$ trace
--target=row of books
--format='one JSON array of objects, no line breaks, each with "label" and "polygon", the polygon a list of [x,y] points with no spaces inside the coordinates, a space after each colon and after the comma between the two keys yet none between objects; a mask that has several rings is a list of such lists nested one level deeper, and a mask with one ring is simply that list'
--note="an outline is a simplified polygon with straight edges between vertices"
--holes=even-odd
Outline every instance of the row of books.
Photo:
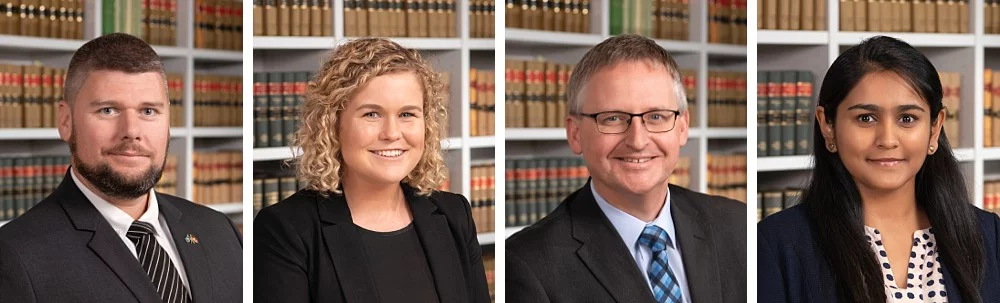
[{"label": "row of books", "polygon": [[689,25],[690,21],[689,6],[688,0],[626,0],[622,1],[611,1],[609,9],[609,30],[611,35],[616,35],[628,33],[637,34],[658,39],[689,40]]},{"label": "row of books", "polygon": [[242,76],[195,75],[194,92],[194,125],[207,127],[228,126],[242,126],[242,109],[243,105],[242,94]]},{"label": "row of books", "polygon": [[177,0],[102,0],[101,11],[101,33],[106,34],[120,32],[143,38],[147,43],[159,45],[177,45]]},{"label": "row of books", "polygon": [[[708,82],[708,127],[744,127],[748,124],[746,120],[747,108],[746,92],[747,94],[746,72],[713,71],[709,71]],[[689,101],[693,99],[689,95]],[[690,70],[689,74],[695,73]],[[692,91],[693,87],[687,90]],[[686,81],[685,86],[689,86]]]},{"label": "row of books", "polygon": [[13,35],[68,39],[83,39],[84,0],[2,0],[0,4],[0,35]]},{"label": "row of books", "polygon": [[709,22],[708,29],[708,42],[713,43],[720,43],[741,45],[745,46],[747,43],[747,5],[745,0],[710,0],[708,11]]},{"label": "row of books", "polygon": [[493,38],[495,35],[495,22],[496,0],[475,0],[470,2],[469,11],[469,18],[470,22],[469,29],[469,34],[471,38]]},{"label": "row of books", "polygon": [[179,181],[177,172],[178,158],[176,155],[171,154],[167,154],[162,173],[161,178],[154,187],[155,192],[177,196],[177,189]]},{"label": "row of books", "polygon": [[0,220],[10,220],[19,216],[53,192],[61,182],[70,164],[70,156],[30,156],[28,157],[0,157]]},{"label": "row of books", "polygon": [[813,74],[809,71],[758,71],[757,96],[757,144],[759,157],[768,156],[806,155],[811,153],[813,125],[813,121],[815,114],[815,106],[813,102]]},{"label": "row of books", "polygon": [[690,187],[691,177],[691,161],[690,157],[682,156],[678,158],[678,161],[674,169],[669,178],[669,183],[672,184],[683,187],[688,188]]},{"label": "row of books", "polygon": [[253,205],[254,217],[263,208],[277,203],[291,196],[296,192],[307,185],[303,182],[298,180],[294,175],[284,174],[272,175],[274,174],[255,174],[253,184]]},{"label": "row of books", "polygon": [[[237,50],[242,50],[242,27],[243,21],[242,0],[196,0],[195,4],[194,25],[194,47],[206,49]],[[300,0],[296,2],[304,2]]]},{"label": "row of books", "polygon": [[[167,74],[167,92],[170,108],[170,125],[173,127],[180,127],[184,126],[185,116],[183,108],[184,88],[184,74]],[[56,127],[53,125],[49,127]]]},{"label": "row of books", "polygon": [[813,30],[822,31],[826,30],[826,22],[827,0],[766,0],[758,2],[757,18],[758,22],[758,29],[781,30]]},{"label": "row of books", "polygon": [[939,77],[942,85],[943,93],[942,101],[946,112],[946,118],[944,126],[944,130],[950,145],[953,148],[959,147],[962,142],[961,138],[959,114],[961,107],[961,74],[957,72],[939,72]]},{"label": "row of books", "polygon": [[526,61],[520,60],[507,59],[505,69],[505,97],[506,111],[505,124],[507,128],[518,128],[561,127],[566,118],[567,112],[567,86],[569,77],[575,65],[569,64],[560,64],[540,59]]},{"label": "row of books", "polygon": [[925,0],[906,0],[902,1],[884,0],[870,0],[866,1],[854,0],[840,0],[839,13],[840,31],[904,32],[939,33],[969,33],[969,0]]},{"label": "row of books", "polygon": [[1000,146],[1000,71],[994,71],[991,69],[985,69],[984,74],[984,143],[984,147],[993,147]]},{"label": "row of books", "polygon": [[457,14],[456,0],[349,0],[344,2],[344,35],[350,37],[373,36],[408,37],[457,37],[456,13]]},{"label": "row of books", "polygon": [[768,190],[757,193],[757,217],[758,221],[770,215],[791,207],[796,205],[802,192],[802,189],[794,188],[786,188],[788,189]]},{"label": "row of books", "polygon": [[494,93],[495,81],[494,70],[481,70],[473,68],[470,72],[470,136],[487,136],[494,135],[495,122],[495,97]]},{"label": "row of books", "polygon": [[996,0],[985,0],[984,9],[984,32],[987,34],[996,34],[1000,33],[1000,1]]},{"label": "row of books", "polygon": [[[289,0],[253,0],[253,36],[333,36],[332,0],[293,1]],[[346,1],[353,5],[353,1]]]},{"label": "row of books", "polygon": [[747,179],[747,167],[746,165],[747,157],[745,153],[733,154],[717,154],[709,153],[707,157],[707,166],[708,170],[707,183],[707,194],[721,196],[740,201],[746,203]]},{"label": "row of books", "polygon": [[1000,180],[986,180],[984,184],[983,201],[983,208],[984,210],[996,213],[1000,213]]},{"label": "row of books", "polygon": [[48,67],[37,64],[24,66],[20,65],[0,64],[0,128],[31,128],[56,127],[56,111],[58,102],[62,99],[62,94],[66,70]]},{"label": "row of books", "polygon": [[202,204],[213,204],[242,202],[242,151],[199,152],[196,151],[193,156],[194,167],[193,194],[193,201]]},{"label": "row of books", "polygon": [[520,226],[529,225],[539,220],[552,211],[566,197],[586,184],[589,174],[582,158],[555,158],[512,160],[506,160],[505,175],[505,226]]},{"label": "row of books", "polygon": [[549,1],[527,0],[507,0],[505,14],[506,27],[513,28],[566,32],[591,33],[591,0],[553,0]]},{"label": "row of books", "polygon": [[475,165],[471,166],[471,193],[469,199],[471,206],[472,215],[477,229],[477,233],[493,232],[495,219],[495,185],[494,178],[495,167],[492,163],[487,165]]},{"label": "row of books", "polygon": [[270,73],[254,73],[254,147],[277,147],[290,145],[299,124],[298,112],[299,108],[304,102],[307,84],[312,75],[308,72],[274,72]]}]

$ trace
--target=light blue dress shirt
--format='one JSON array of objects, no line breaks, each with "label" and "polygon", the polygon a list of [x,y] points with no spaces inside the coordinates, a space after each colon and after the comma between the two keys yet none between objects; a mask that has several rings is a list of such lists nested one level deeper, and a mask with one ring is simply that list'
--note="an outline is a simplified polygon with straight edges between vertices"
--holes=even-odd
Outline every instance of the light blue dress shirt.
[{"label": "light blue dress shirt", "polygon": [[591,190],[599,207],[612,224],[628,248],[645,279],[648,287],[652,290],[648,275],[648,269],[652,259],[652,252],[650,248],[637,242],[646,225],[655,225],[665,230],[669,237],[666,250],[670,269],[675,276],[683,297],[683,302],[690,303],[689,291],[681,253],[675,235],[675,228],[670,209],[670,199],[669,188],[664,204],[656,218],[651,222],[645,222],[617,208],[609,203],[601,196],[597,192],[592,182]]}]

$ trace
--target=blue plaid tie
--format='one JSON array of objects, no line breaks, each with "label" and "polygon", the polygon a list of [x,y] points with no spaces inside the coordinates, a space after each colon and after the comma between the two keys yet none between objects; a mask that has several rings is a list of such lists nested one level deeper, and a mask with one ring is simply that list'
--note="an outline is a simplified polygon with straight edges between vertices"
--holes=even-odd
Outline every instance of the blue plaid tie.
[{"label": "blue plaid tie", "polygon": [[648,268],[647,273],[652,286],[652,290],[655,300],[660,303],[669,302],[676,303],[683,302],[680,287],[673,272],[669,267],[666,249],[666,245],[670,239],[666,231],[661,228],[654,225],[647,225],[638,239],[639,243],[652,249],[652,261]]}]

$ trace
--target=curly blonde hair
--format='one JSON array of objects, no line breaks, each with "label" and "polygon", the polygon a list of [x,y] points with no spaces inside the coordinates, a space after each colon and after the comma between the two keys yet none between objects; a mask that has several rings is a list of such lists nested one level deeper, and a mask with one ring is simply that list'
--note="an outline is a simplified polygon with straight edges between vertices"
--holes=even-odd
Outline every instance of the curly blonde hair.
[{"label": "curly blonde hair", "polygon": [[405,48],[394,42],[380,38],[364,38],[351,41],[334,49],[308,85],[304,104],[300,112],[300,126],[291,145],[301,147],[302,156],[296,161],[298,178],[307,184],[307,188],[325,194],[331,193],[341,194],[344,161],[340,148],[338,121],[348,102],[370,81],[378,76],[400,72],[414,72],[423,87],[423,108],[425,131],[424,152],[416,166],[402,181],[415,188],[418,194],[428,195],[447,178],[440,142],[444,134],[447,116],[447,103],[444,83],[441,78],[422,57],[418,51]]}]

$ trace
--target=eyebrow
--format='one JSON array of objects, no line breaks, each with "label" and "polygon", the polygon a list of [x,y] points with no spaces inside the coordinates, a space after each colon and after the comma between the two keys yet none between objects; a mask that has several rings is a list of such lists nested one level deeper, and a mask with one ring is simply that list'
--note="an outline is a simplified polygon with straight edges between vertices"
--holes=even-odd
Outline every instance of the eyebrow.
[{"label": "eyebrow", "polygon": [[[370,103],[366,104],[364,104],[358,107],[358,110],[367,109],[379,110],[383,110],[385,109],[381,105]],[[421,111],[421,107],[412,105],[408,105],[401,108],[400,111],[405,111],[412,110]]]},{"label": "eyebrow", "polygon": [[[879,111],[882,109],[881,107],[873,104],[857,104],[849,107],[847,110],[856,110]],[[925,109],[915,104],[906,104],[904,105],[900,105],[896,107],[897,112],[904,112],[912,110],[917,110],[923,112],[925,111]]]},{"label": "eyebrow", "polygon": [[[99,100],[91,102],[88,106],[93,107],[106,107],[110,106],[115,107],[121,106],[121,102],[113,100]],[[163,108],[165,105],[165,103],[161,101],[143,101],[138,105],[142,108],[152,107],[155,108]]]}]

